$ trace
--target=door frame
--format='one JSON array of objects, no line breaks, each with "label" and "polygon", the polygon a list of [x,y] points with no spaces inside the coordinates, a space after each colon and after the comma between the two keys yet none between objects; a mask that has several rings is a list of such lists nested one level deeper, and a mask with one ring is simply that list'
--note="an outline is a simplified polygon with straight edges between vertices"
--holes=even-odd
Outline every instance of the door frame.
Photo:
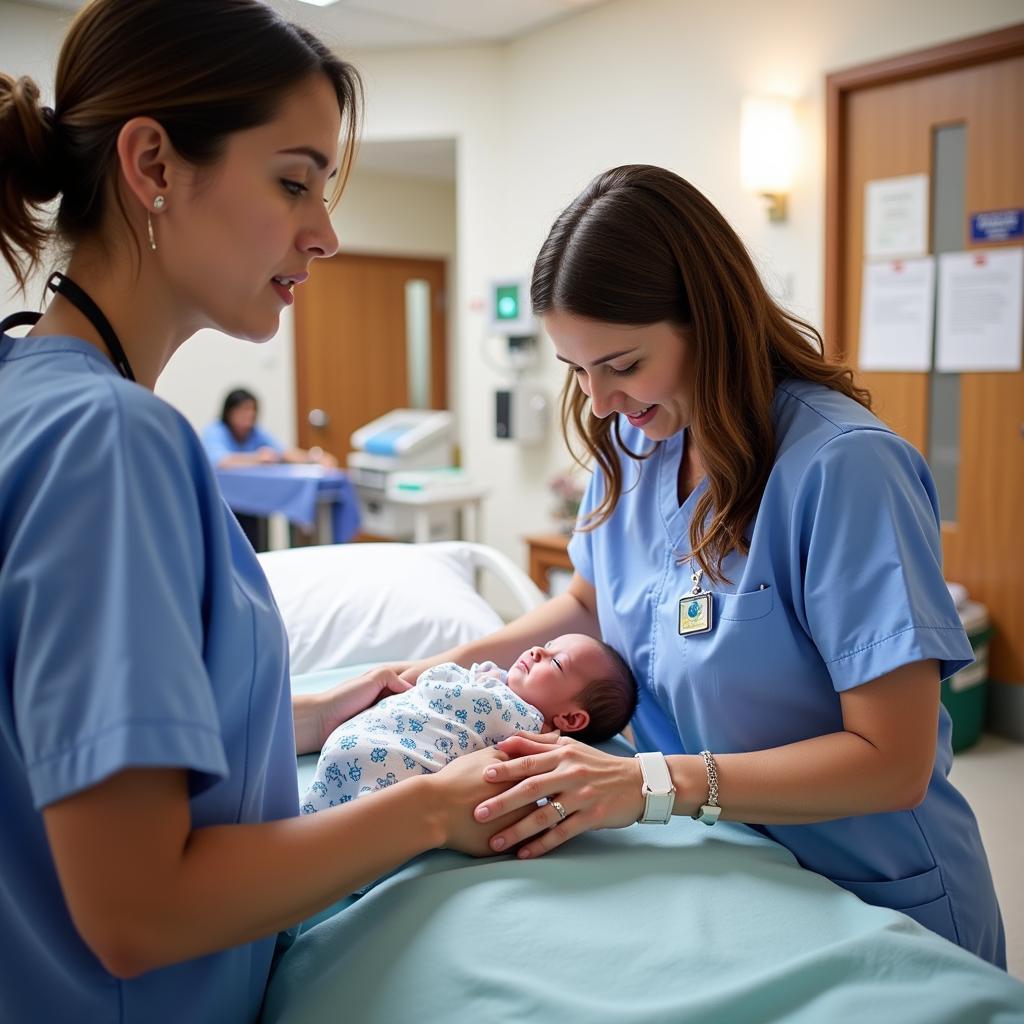
[{"label": "door frame", "polygon": [[843,226],[847,215],[844,203],[846,154],[847,103],[849,96],[856,91],[1002,59],[1024,55],[1024,22],[987,33],[834,72],[826,76],[826,180],[824,350],[830,358],[845,360],[847,345],[842,333],[845,312],[841,286],[846,270],[843,253]]}]

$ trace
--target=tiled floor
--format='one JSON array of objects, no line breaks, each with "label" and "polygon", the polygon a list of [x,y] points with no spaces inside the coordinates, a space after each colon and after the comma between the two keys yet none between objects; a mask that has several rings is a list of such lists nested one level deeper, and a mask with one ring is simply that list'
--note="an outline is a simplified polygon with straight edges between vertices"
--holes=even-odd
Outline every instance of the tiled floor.
[{"label": "tiled floor", "polygon": [[1024,795],[1024,745],[986,734],[979,743],[955,756],[951,779],[972,805],[977,816],[993,874],[1006,928],[1009,972],[1024,980]]}]

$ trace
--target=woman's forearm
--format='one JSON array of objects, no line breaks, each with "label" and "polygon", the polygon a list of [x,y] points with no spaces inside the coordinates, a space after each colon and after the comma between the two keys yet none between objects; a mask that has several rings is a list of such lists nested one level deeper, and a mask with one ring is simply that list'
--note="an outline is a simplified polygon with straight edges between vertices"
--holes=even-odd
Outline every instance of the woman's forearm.
[{"label": "woman's forearm", "polygon": [[[335,809],[269,823],[219,826],[192,831],[179,876],[180,910],[177,942],[169,942],[165,955],[168,963],[255,939],[293,925],[426,850],[442,845],[445,838],[429,778],[413,779]],[[230,880],[222,873],[224,864],[231,864]]]},{"label": "woman's forearm", "polygon": [[465,666],[488,659],[503,667],[510,665],[523,651],[531,646],[544,643],[556,636],[568,633],[581,633],[599,638],[599,625],[595,614],[571,592],[564,592],[511,622],[501,629],[479,640],[461,645],[431,660],[434,664],[450,660]]},{"label": "woman's forearm", "polygon": [[323,694],[293,694],[292,699],[293,727],[297,754],[318,753],[324,741],[323,711],[324,705]]},{"label": "woman's forearm", "polygon": [[[124,774],[47,812],[47,826],[68,905],[80,933],[111,973],[126,977],[261,938],[291,926],[416,855],[446,842],[446,808],[439,775],[413,778],[365,798],[315,814],[258,824],[233,824],[190,829],[184,773],[137,771]],[[133,820],[124,819],[121,812],[133,812]]]},{"label": "woman's forearm", "polygon": [[[900,811],[917,805],[925,796],[934,765],[940,701],[938,664],[933,660],[923,660],[900,667],[840,694],[843,730],[770,749],[736,754],[713,752],[718,768],[719,800],[724,818],[762,824],[797,824],[867,814]],[[677,813],[691,813],[707,800],[708,784],[703,757],[669,758],[674,779],[678,773]]]},{"label": "woman's forearm", "polygon": [[227,455],[217,463],[217,468],[245,467],[261,464],[261,460],[257,452],[238,452]]},{"label": "woman's forearm", "polygon": [[[846,732],[838,732],[767,750],[732,754],[715,754],[722,819],[758,824],[801,824],[865,814],[883,813],[907,809],[920,803],[925,790],[918,767],[882,752],[861,736]],[[708,780],[703,756],[681,755],[667,757],[676,792],[674,813],[690,815],[708,800]]]}]

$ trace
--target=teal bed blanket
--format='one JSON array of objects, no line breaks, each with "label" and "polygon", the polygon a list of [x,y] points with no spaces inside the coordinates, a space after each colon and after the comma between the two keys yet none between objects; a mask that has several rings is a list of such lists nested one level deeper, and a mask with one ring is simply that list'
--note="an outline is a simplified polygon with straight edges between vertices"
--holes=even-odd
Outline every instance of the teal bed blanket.
[{"label": "teal bed blanket", "polygon": [[[508,856],[476,860],[448,851],[434,851],[411,862],[361,896],[348,899],[305,925],[271,977],[264,1009],[264,1022],[355,1022],[371,1024],[443,1020],[446,1024],[584,1022],[591,1024],[673,1024],[688,1022],[790,1021],[810,1024],[1024,1022],[1024,985],[896,912],[866,905],[826,879],[800,867],[787,850],[742,825],[723,822],[711,829],[685,818],[667,825],[589,833],[540,860],[519,862]],[[339,677],[337,673],[296,681],[296,688],[315,688]]]}]

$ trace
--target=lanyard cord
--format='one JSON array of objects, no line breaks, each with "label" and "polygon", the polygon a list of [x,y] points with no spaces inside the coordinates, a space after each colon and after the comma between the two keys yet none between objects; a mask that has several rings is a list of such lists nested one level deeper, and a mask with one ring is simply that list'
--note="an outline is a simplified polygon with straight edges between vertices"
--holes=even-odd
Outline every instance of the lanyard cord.
[{"label": "lanyard cord", "polygon": [[[114,366],[122,377],[134,382],[135,377],[130,364],[117,336],[106,317],[87,294],[64,274],[54,272],[45,286],[50,290],[63,295],[88,319],[100,335],[108,349]],[[5,334],[13,328],[35,325],[41,319],[42,313],[26,311],[10,315],[0,322],[0,334]]]},{"label": "lanyard cord", "polygon": [[110,354],[112,362],[122,377],[132,381],[136,379],[123,348],[109,321],[85,291],[64,274],[55,271],[47,282],[47,289],[62,295],[86,317],[100,335]]}]

